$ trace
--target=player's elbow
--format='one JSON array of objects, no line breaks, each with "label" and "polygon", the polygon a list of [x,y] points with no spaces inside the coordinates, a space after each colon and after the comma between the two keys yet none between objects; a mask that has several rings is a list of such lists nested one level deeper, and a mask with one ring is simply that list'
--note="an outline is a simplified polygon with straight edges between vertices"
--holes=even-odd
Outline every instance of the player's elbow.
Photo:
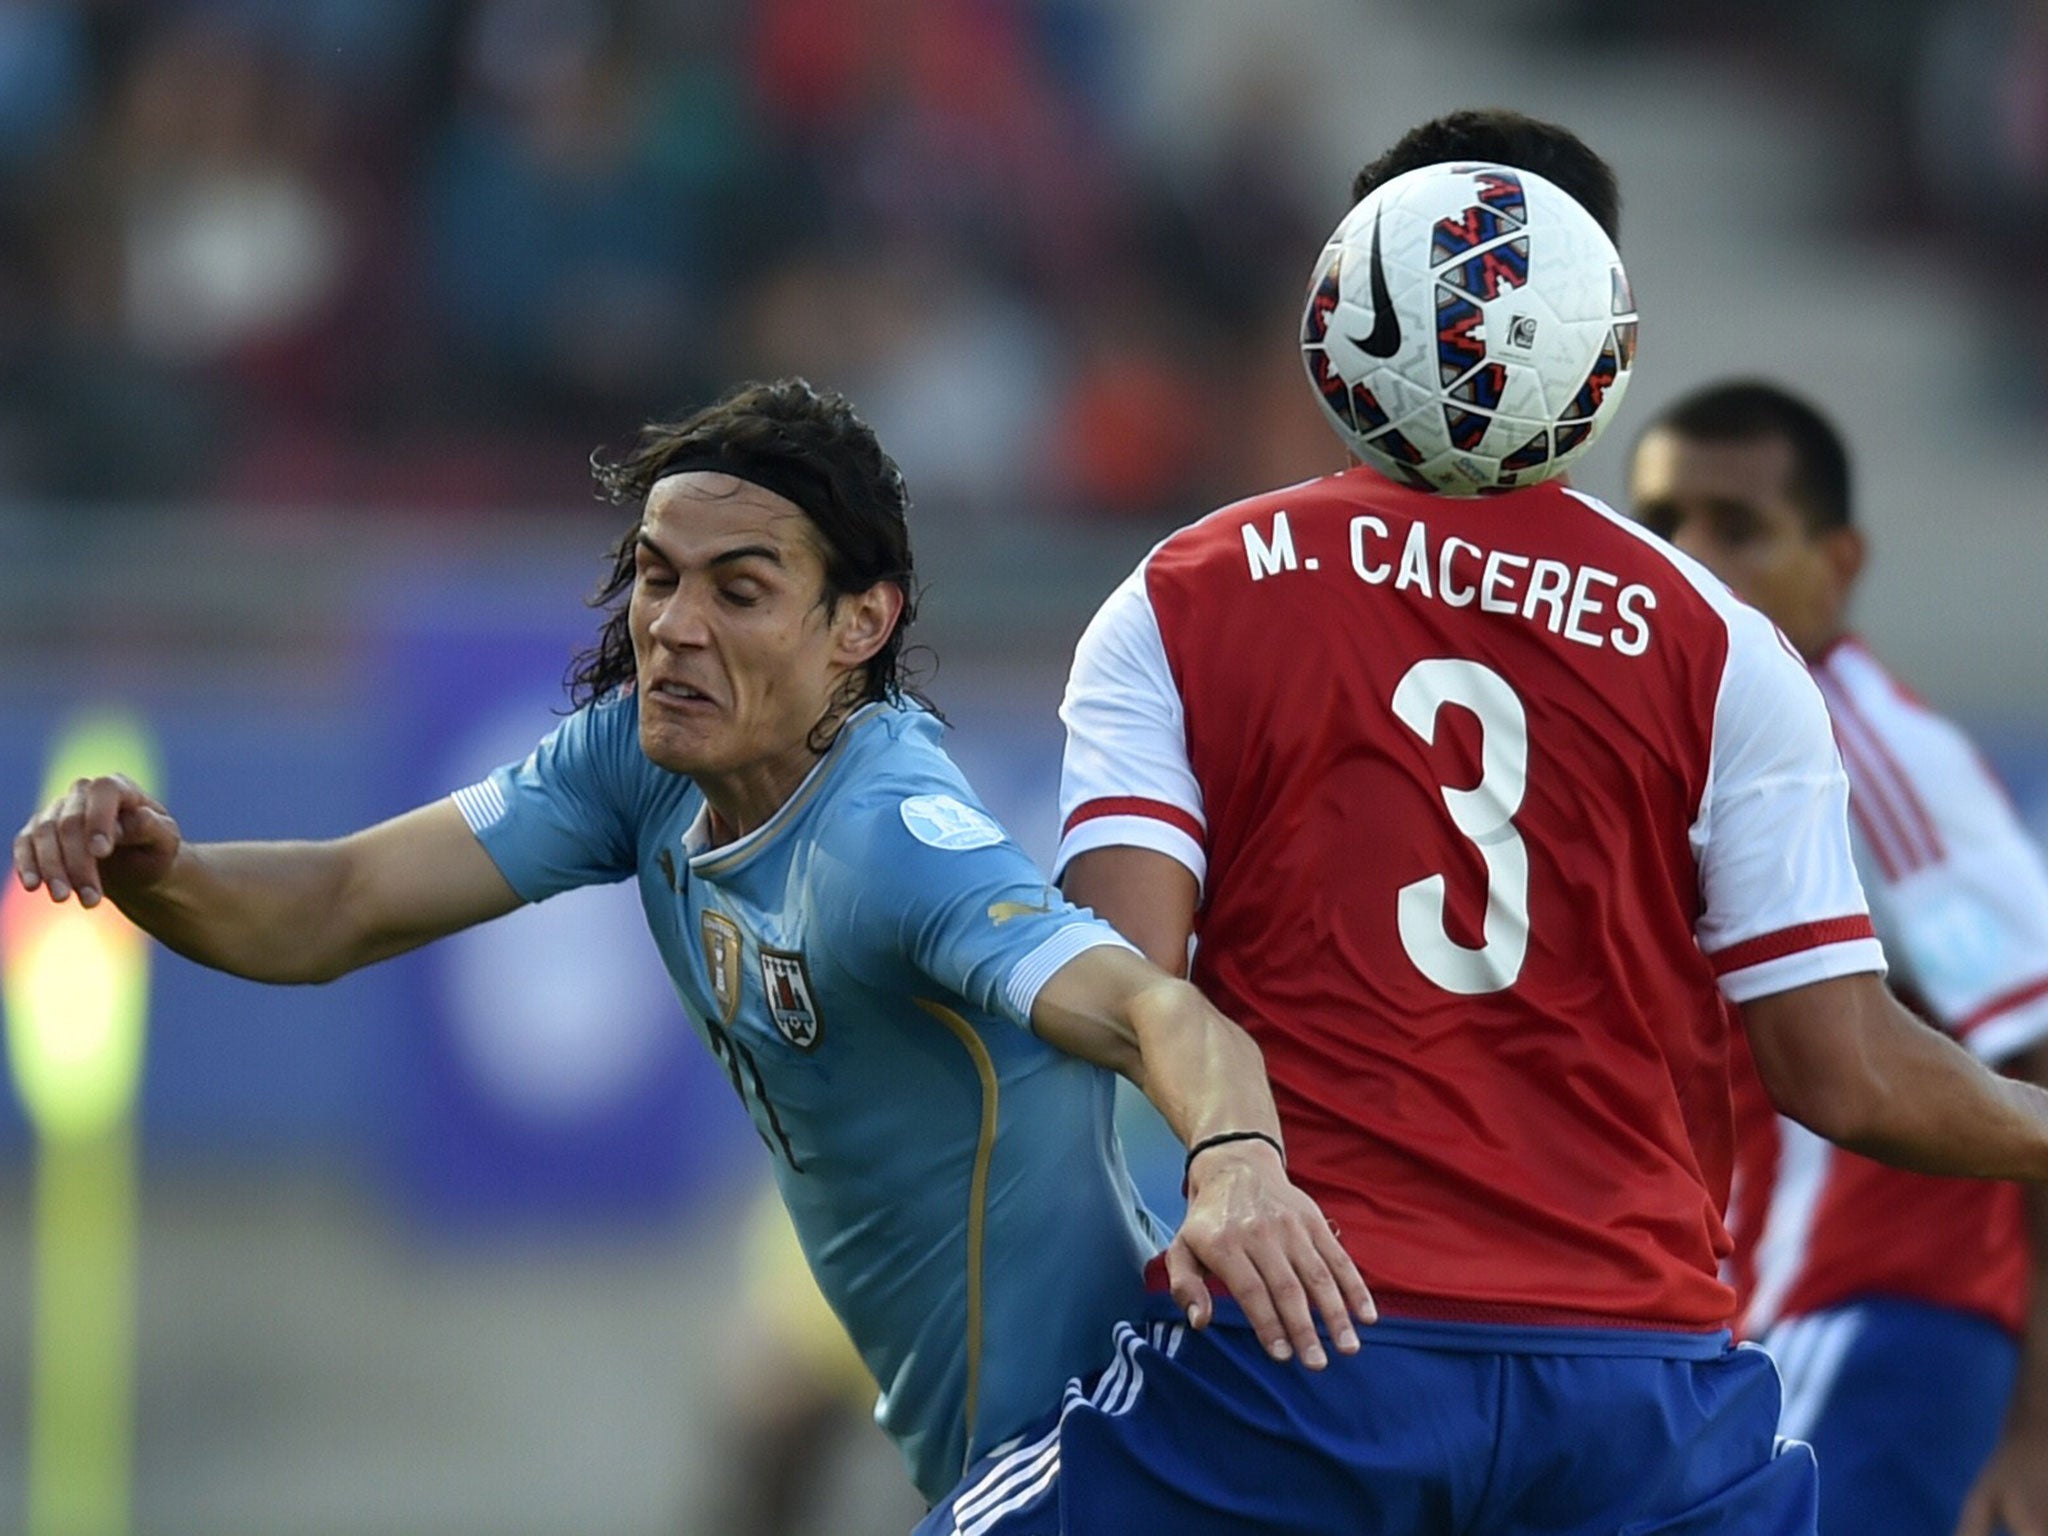
[{"label": "player's elbow", "polygon": [[337,953],[326,953],[312,948],[271,944],[255,948],[246,953],[215,953],[193,954],[193,958],[238,978],[262,984],[290,986],[327,984],[345,975],[360,965]]},{"label": "player's elbow", "polygon": [[291,975],[276,978],[280,983],[294,985],[323,985],[336,981],[358,969],[366,962],[353,956],[338,953],[312,957]]},{"label": "player's elbow", "polygon": [[242,978],[273,985],[323,985],[337,980],[365,966],[411,947],[395,934],[381,934],[356,918],[345,904],[338,904],[287,927],[269,926],[247,937],[235,953],[213,963]]},{"label": "player's elbow", "polygon": [[251,981],[272,985],[298,986],[327,984],[345,976],[376,958],[365,942],[354,939],[335,926],[321,924],[287,935],[269,934],[238,952],[208,960],[218,968]]},{"label": "player's elbow", "polygon": [[1130,1033],[1124,1043],[1126,1057],[1112,1068],[1144,1088],[1149,1066],[1165,1053],[1185,1046],[1190,1024],[1200,1018],[1201,996],[1188,982],[1157,973],[1129,997],[1126,1013]]},{"label": "player's elbow", "polygon": [[1887,999],[1877,978],[1857,976],[1817,984],[1747,1003],[1743,1016],[1755,1064],[1769,1096],[1779,1112],[1829,1141],[1855,1147],[1885,1135],[1899,1107],[1896,1086],[1883,1068],[1878,1037],[1887,1021],[1880,1016]]},{"label": "player's elbow", "polygon": [[1133,999],[1131,1015],[1139,1073],[1163,1052],[1188,1053],[1226,1062],[1230,1070],[1263,1073],[1263,1056],[1256,1042],[1244,1030],[1220,1013],[1191,982],[1162,974]]},{"label": "player's elbow", "polygon": [[1758,1051],[1758,1065],[1772,1101],[1780,1113],[1834,1144],[1854,1149],[1886,1140],[1894,1129],[1900,1098],[1893,1083],[1860,1051],[1836,1051],[1818,1059],[1810,1059],[1776,1070],[1768,1053]]},{"label": "player's elbow", "polygon": [[1894,1137],[1895,1097],[1883,1080],[1862,1072],[1846,1072],[1823,1079],[1807,1080],[1788,1092],[1773,1092],[1773,1100],[1780,1112],[1827,1141],[1854,1151],[1885,1145]]}]

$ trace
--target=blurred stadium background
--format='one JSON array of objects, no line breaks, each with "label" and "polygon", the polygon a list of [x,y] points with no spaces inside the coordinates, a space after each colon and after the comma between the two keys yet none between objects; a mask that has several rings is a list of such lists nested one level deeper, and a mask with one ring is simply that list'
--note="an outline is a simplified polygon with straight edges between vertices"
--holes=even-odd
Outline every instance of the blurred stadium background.
[{"label": "blurred stadium background", "polygon": [[[0,805],[18,822],[78,710],[125,708],[151,736],[169,803],[196,838],[331,835],[462,785],[544,732],[620,514],[589,500],[587,452],[738,378],[797,370],[851,394],[910,477],[939,699],[970,775],[1036,854],[1051,852],[1059,739],[1053,712],[1069,646],[1099,597],[1164,530],[1220,501],[1337,466],[1292,347],[1307,270],[1359,164],[1413,122],[1459,105],[1509,104],[1569,122],[1618,165],[1645,341],[1629,405],[1579,483],[1615,500],[1632,425],[1677,391],[1733,370],[1808,388],[1848,429],[1876,550],[1861,625],[1904,675],[1979,730],[2037,827],[2048,826],[2047,452],[2048,8],[2033,0],[1728,0],[1714,7],[1650,0],[600,0],[6,0],[0,26]],[[685,1032],[627,893],[585,893],[322,990],[261,990],[156,956],[139,1103],[131,1506],[75,1526],[171,1533],[709,1532],[745,1303],[735,1237],[763,1164],[727,1087]],[[22,1095],[0,1093],[0,1530],[27,1519],[38,1153]],[[886,1466],[817,1530],[901,1529],[905,1503]]]}]

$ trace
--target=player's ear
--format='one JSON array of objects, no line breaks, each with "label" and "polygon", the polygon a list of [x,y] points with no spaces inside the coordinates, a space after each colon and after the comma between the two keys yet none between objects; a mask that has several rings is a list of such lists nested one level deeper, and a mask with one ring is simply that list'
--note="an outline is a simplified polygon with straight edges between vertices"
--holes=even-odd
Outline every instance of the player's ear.
[{"label": "player's ear", "polygon": [[1822,538],[1822,551],[1833,574],[1838,592],[1846,595],[1860,575],[1867,560],[1868,546],[1861,532],[1852,525],[1830,529]]},{"label": "player's ear", "polygon": [[834,617],[835,639],[835,659],[843,666],[858,666],[873,657],[887,642],[895,630],[904,608],[904,593],[898,583],[881,580],[862,592],[840,597]]}]

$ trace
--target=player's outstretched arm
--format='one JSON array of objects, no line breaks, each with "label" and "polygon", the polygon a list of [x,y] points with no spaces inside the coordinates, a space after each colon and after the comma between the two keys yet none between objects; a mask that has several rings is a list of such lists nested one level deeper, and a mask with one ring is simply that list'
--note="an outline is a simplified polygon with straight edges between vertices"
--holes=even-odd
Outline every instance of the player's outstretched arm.
[{"label": "player's outstretched arm", "polygon": [[[2048,1536],[2048,1187],[2028,1190],[2028,1220],[2033,1269],[2032,1298],[2024,1333],[2019,1371],[1998,1445],[1982,1470],[1963,1508],[1955,1536]],[[2048,1087],[2048,1046],[2038,1046],[2006,1067],[2015,1077]]]},{"label": "player's outstretched arm", "polygon": [[1750,1001],[1741,1010],[1761,1078],[1780,1111],[1825,1138],[1860,1154],[1918,1172],[2048,1183],[2048,1090],[1996,1074],[1957,1044],[1904,1010],[1874,972],[1830,979]]},{"label": "player's outstretched arm", "polygon": [[1199,1151],[1188,1165],[1188,1211],[1166,1257],[1173,1296],[1197,1328],[1206,1325],[1213,1309],[1205,1278],[1212,1274],[1225,1284],[1274,1359],[1298,1357],[1313,1370],[1328,1364],[1313,1318],[1319,1312],[1337,1349],[1348,1354],[1359,1348],[1352,1317],[1369,1323],[1376,1315],[1365,1283],[1316,1203],[1287,1179],[1280,1128],[1258,1045],[1191,986],[1122,948],[1101,945],[1067,962],[1039,992],[1031,1014],[1034,1030],[1051,1045],[1123,1073],[1145,1092],[1186,1146],[1198,1148],[1211,1137],[1231,1137]]},{"label": "player's outstretched arm", "polygon": [[186,842],[168,810],[124,776],[84,780],[27,822],[13,843],[15,870],[24,888],[94,906],[103,896],[167,946],[203,964],[259,981],[322,982],[515,908],[520,901],[450,801],[437,802],[339,840],[316,842],[197,844]]}]

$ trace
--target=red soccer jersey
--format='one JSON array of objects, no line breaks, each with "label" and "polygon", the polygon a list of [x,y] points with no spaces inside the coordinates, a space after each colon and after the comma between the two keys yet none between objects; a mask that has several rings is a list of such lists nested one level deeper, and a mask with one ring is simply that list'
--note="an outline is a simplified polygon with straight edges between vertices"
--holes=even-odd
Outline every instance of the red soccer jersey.
[{"label": "red soccer jersey", "polygon": [[1718,1274],[1732,1152],[1725,996],[1737,1002],[1830,976],[1883,969],[1847,844],[1843,774],[1813,682],[1773,628],[1696,565],[1590,499],[1555,484],[1473,501],[1410,492],[1362,468],[1231,506],[1168,538],[1106,603],[1080,644],[1062,713],[1068,725],[1060,864],[1094,846],[1144,845],[1180,858],[1203,884],[1194,979],[1262,1044],[1287,1133],[1292,1174],[1336,1222],[1386,1314],[1474,1321],[1704,1330],[1727,1325],[1734,1297]]},{"label": "red soccer jersey", "polygon": [[[2048,872],[1998,784],[1965,736],[1898,685],[1860,642],[1850,638],[1835,646],[1812,667],[1830,711],[1850,782],[1850,825],[1877,929],[1895,963],[1894,984],[1932,1024],[1947,1030],[1987,1061],[1997,1062],[2048,1037]],[[1981,1315],[2018,1334],[2024,1325],[2031,1261],[2018,1185],[1938,1178],[1896,1170],[1834,1147],[1774,1114],[1760,1080],[1746,1062],[1736,1078],[1743,1174],[1730,1214],[1747,1332],[1762,1332],[1777,1320],[1873,1296],[1901,1297]]]}]

